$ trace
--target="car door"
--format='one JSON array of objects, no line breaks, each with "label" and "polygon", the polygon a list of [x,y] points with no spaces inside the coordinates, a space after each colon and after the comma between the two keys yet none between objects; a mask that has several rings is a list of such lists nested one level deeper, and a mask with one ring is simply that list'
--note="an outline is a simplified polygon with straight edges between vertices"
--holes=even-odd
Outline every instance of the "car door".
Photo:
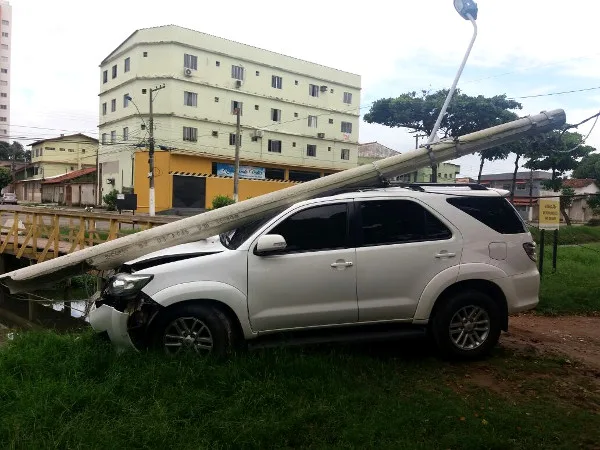
[{"label": "car door", "polygon": [[459,264],[462,250],[462,238],[459,232],[450,224],[423,204],[412,199],[388,199],[367,200],[356,203],[358,235],[356,255],[357,271],[357,291],[359,310],[359,321],[373,321],[407,319],[413,318],[421,294],[427,285],[436,275],[452,266]]},{"label": "car door", "polygon": [[349,221],[352,202],[336,202],[307,207],[293,212],[262,234],[279,234],[285,238],[287,245],[286,249],[275,254],[260,256],[254,253],[256,241],[250,246],[248,258],[248,309],[252,328],[257,331],[297,328],[358,322],[358,309],[356,293],[356,281],[355,248],[350,244]]}]

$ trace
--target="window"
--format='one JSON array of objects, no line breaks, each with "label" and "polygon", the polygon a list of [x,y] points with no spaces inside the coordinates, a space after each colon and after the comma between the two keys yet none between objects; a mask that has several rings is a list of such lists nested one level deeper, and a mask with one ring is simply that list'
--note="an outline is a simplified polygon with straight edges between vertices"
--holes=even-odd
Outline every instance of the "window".
[{"label": "window", "polygon": [[117,65],[114,65],[112,68],[112,77],[113,79],[117,77]]},{"label": "window", "polygon": [[130,71],[130,57],[127,57],[124,61],[124,71],[125,73]]},{"label": "window", "polygon": [[259,111],[257,110],[259,110],[259,105],[255,105],[255,110]]},{"label": "window", "polygon": [[296,147],[296,142],[292,142],[292,147]]},{"label": "window", "polygon": [[0,117],[0,122],[7,122],[7,118],[5,117]]},{"label": "window", "polygon": [[[107,133],[102,133],[102,137],[101,142],[102,144],[106,144],[107,142]],[[46,148],[46,150],[49,150],[49,148]]]},{"label": "window", "polygon": [[186,91],[184,91],[184,105],[189,106],[196,107],[197,105],[197,93],[190,92]]},{"label": "window", "polygon": [[3,80],[1,81],[0,82],[0,86],[7,86],[8,84],[8,82],[4,80]]},{"label": "window", "polygon": [[194,70],[197,70],[197,56],[188,54],[184,54],[184,67],[187,68]]},{"label": "window", "polygon": [[343,122],[342,120],[341,125],[341,132],[346,133],[352,133],[352,123],[348,122]]},{"label": "window", "polygon": [[260,72],[258,71],[256,71],[255,75],[258,76],[260,76]]},{"label": "window", "polygon": [[295,80],[295,85],[299,85],[299,81],[297,80]]},{"label": "window", "polygon": [[[230,133],[229,136],[229,145],[236,145],[236,134],[234,133]],[[242,143],[242,137],[240,134],[239,146],[241,147]]]},{"label": "window", "polygon": [[312,157],[316,157],[316,149],[317,149],[316,145],[308,144],[307,145],[307,156]]},{"label": "window", "polygon": [[76,151],[73,149],[68,149],[68,152],[74,153]]},{"label": "window", "polygon": [[84,154],[85,154],[86,150],[85,149],[81,149],[81,153]]},{"label": "window", "polygon": [[147,89],[142,89],[142,94],[146,94],[147,93]]},{"label": "window", "polygon": [[146,51],[143,52],[143,57],[147,57],[148,56],[148,52]]},{"label": "window", "polygon": [[220,67],[220,61],[216,61],[216,67]]},{"label": "window", "polygon": [[239,80],[243,80],[244,78],[244,67],[232,65],[231,78]]},{"label": "window", "polygon": [[146,129],[146,125],[145,124],[141,124],[140,126],[141,130],[145,130]]},{"label": "window", "polygon": [[362,202],[359,206],[361,235],[360,244],[364,246],[389,245],[393,244],[411,242],[449,239],[452,235],[449,229],[438,219],[423,207],[415,202],[408,200],[375,200]]},{"label": "window", "polygon": [[502,197],[455,197],[447,199],[447,202],[489,227],[501,234],[512,234],[525,233],[526,229],[520,217],[508,200]]},{"label": "window", "polygon": [[282,89],[282,77],[278,76],[272,76],[272,87],[278,89]]},{"label": "window", "polygon": [[279,109],[271,109],[271,120],[276,122],[280,122],[281,120],[281,110]]},{"label": "window", "polygon": [[9,97],[8,96],[8,94],[6,93],[2,93],[1,92],[0,97],[5,98]]},{"label": "window", "polygon": [[106,69],[104,72],[103,70],[103,83],[107,83],[108,79],[108,73]]},{"label": "window", "polygon": [[329,124],[333,124],[334,122],[334,120],[330,118],[329,120]]},{"label": "window", "polygon": [[348,216],[346,203],[342,204],[334,204],[310,208],[299,212],[286,219],[271,230],[268,234],[277,234],[283,236],[287,244],[285,252],[297,252],[318,251],[345,248],[348,244],[348,231],[347,222]]},{"label": "window", "polygon": [[346,92],[344,92],[343,97],[343,102],[347,104],[352,104],[352,93]]},{"label": "window", "polygon": [[517,186],[517,190],[525,190],[527,186],[526,185],[525,183],[517,183],[516,186]]},{"label": "window", "polygon": [[0,104],[0,108],[1,110],[5,110],[7,109],[7,105],[3,105],[5,104],[1,105]]},{"label": "window", "polygon": [[127,108],[129,104],[129,94],[124,94],[123,99],[123,108]]},{"label": "window", "polygon": [[283,169],[271,168],[265,168],[265,178],[268,179],[284,180],[285,178],[285,170]]},{"label": "window", "polygon": [[240,111],[240,115],[243,115],[243,102],[236,101],[232,101],[232,105],[231,110],[232,114],[236,114],[236,109],[239,109]]},{"label": "window", "polygon": [[7,44],[1,44],[1,48],[3,49],[7,49],[9,48]]},{"label": "window", "polygon": [[[124,127],[122,137],[123,135],[123,141],[128,141],[129,133],[128,127]],[[82,153],[85,153],[85,150],[82,150]]]},{"label": "window", "polygon": [[268,151],[270,152],[281,153],[282,144],[282,140],[268,140]]},{"label": "window", "polygon": [[196,142],[197,140],[197,128],[191,127],[183,127],[183,140],[186,141]]},{"label": "window", "polygon": [[6,37],[7,38],[9,37],[9,33],[7,32],[2,32],[2,37]]},{"label": "window", "polygon": [[318,97],[319,95],[319,86],[311,84],[309,84],[309,95],[313,97]]},{"label": "window", "polygon": [[112,99],[111,102],[111,112],[115,112],[116,110],[116,99]]},{"label": "window", "polygon": [[116,143],[117,139],[117,135],[116,131],[111,131],[111,143],[114,144]]},{"label": "window", "polygon": [[53,151],[56,149],[53,147],[45,147],[45,150],[49,151]]},{"label": "window", "polygon": [[349,160],[350,158],[350,149],[341,149],[341,159],[344,160]]},{"label": "window", "polygon": [[63,148],[59,148],[60,149],[58,150],[63,152],[67,149]]},{"label": "window", "polygon": [[215,97],[214,100],[215,102],[219,102],[219,97]]},{"label": "window", "polygon": [[309,181],[320,178],[320,173],[318,172],[291,170],[289,170],[289,181],[304,182]]},{"label": "window", "polygon": [[102,115],[106,115],[107,111],[107,104],[105,101],[102,105]]},{"label": "window", "polygon": [[2,20],[2,25],[6,25],[7,26],[9,25],[9,21],[7,20]]},{"label": "window", "polygon": [[1,68],[0,71],[0,73],[6,74],[8,73],[8,69],[4,68]]},{"label": "window", "polygon": [[294,114],[294,117],[298,117],[298,113],[296,111]]},{"label": "window", "polygon": [[316,128],[317,126],[317,116],[313,116],[309,115],[308,118],[308,127],[312,127]]}]

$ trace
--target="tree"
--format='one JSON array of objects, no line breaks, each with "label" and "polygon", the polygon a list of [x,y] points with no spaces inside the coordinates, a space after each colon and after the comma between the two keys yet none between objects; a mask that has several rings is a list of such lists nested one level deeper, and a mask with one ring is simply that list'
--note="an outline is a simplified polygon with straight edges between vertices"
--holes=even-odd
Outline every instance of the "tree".
[{"label": "tree", "polygon": [[561,191],[560,202],[560,208],[564,218],[567,226],[571,226],[570,218],[566,212],[571,206],[575,195],[574,189],[570,187],[562,187]]},{"label": "tree", "polygon": [[23,162],[31,162],[31,150],[25,150],[21,143],[14,141],[11,145],[4,141],[0,141],[0,160],[9,161],[13,160]]},{"label": "tree", "polygon": [[0,167],[0,190],[9,185],[12,181],[12,177],[11,172],[8,168],[2,167]]},{"label": "tree", "polygon": [[574,170],[572,176],[574,178],[587,178],[596,180],[596,182],[600,184],[600,153],[593,153],[585,156]]},{"label": "tree", "polygon": [[[474,97],[462,94],[457,90],[440,125],[439,132],[443,138],[460,136],[514,120],[518,117],[512,110],[521,109],[522,105],[516,101],[507,99],[506,95],[500,95],[492,97],[485,97],[481,95]],[[426,91],[405,93],[396,98],[386,98],[375,101],[363,119],[368,123],[377,123],[391,127],[401,127],[410,129],[414,134],[421,133],[431,134],[442,105],[449,90],[441,90],[433,93]],[[499,148],[481,153],[481,162],[478,181],[480,181],[481,173],[485,160],[505,159],[509,154]]]}]

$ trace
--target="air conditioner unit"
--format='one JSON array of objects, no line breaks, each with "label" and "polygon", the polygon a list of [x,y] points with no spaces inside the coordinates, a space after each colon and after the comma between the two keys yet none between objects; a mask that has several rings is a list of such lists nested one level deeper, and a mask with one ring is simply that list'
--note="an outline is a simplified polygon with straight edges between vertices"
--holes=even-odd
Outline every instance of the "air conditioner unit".
[{"label": "air conditioner unit", "polygon": [[184,68],[184,75],[187,77],[191,77],[192,75],[192,69],[188,68]]},{"label": "air conditioner unit", "polygon": [[318,138],[325,138],[325,133],[318,133]]},{"label": "air conditioner unit", "polygon": [[236,80],[235,84],[236,88],[240,88],[241,87],[243,83],[242,80]]},{"label": "air conditioner unit", "polygon": [[252,136],[256,138],[262,138],[263,136],[263,130],[254,130]]},{"label": "air conditioner unit", "polygon": [[320,91],[323,92],[327,92],[328,88],[327,86],[323,85],[321,86],[320,87]]}]

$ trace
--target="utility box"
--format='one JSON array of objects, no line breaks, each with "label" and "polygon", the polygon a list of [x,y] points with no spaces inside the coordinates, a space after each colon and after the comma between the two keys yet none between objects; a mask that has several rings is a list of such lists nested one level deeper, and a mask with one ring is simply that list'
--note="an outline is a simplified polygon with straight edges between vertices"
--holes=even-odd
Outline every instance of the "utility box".
[{"label": "utility box", "polygon": [[116,204],[117,209],[121,214],[123,210],[124,211],[132,211],[132,214],[135,214],[135,210],[137,209],[137,194],[132,194],[122,193],[117,195]]}]

